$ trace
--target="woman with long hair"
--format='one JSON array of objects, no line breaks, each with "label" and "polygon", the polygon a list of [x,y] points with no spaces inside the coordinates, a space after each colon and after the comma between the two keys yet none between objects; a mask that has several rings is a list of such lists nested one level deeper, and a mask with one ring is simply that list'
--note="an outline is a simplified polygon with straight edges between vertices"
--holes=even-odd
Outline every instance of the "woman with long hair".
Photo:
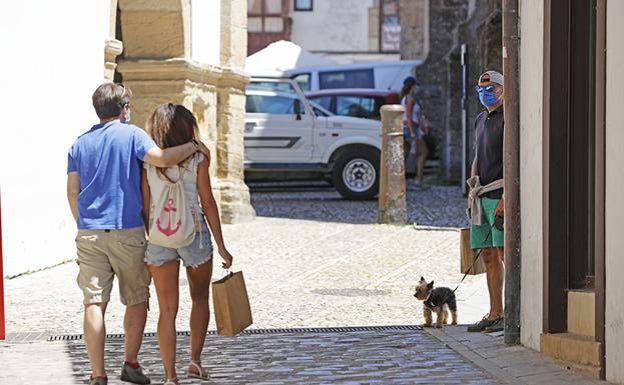
[{"label": "woman with long hair", "polygon": [[428,149],[424,137],[428,132],[428,128],[425,124],[421,124],[423,120],[421,115],[421,107],[414,96],[418,83],[414,77],[408,76],[404,81],[400,96],[401,98],[401,104],[405,106],[405,111],[403,119],[404,130],[404,153],[407,158],[408,152],[412,150],[412,146],[415,146],[416,154],[416,174],[414,181],[415,186],[420,187],[422,186],[425,162],[428,154]]},{"label": "woman with long hair", "polygon": [[[159,345],[165,373],[165,385],[177,385],[179,381],[175,370],[176,354],[176,334],[175,321],[178,309],[179,287],[179,265],[181,259],[186,270],[192,303],[190,319],[191,341],[190,359],[187,373],[189,377],[207,380],[208,374],[201,364],[201,355],[209,321],[209,291],[211,282],[213,249],[210,235],[204,217],[206,218],[222,259],[224,268],[230,268],[233,259],[224,244],[218,210],[211,188],[209,173],[210,158],[197,153],[176,166],[167,168],[158,168],[146,164],[143,171],[142,186],[145,222],[148,230],[154,218],[154,193],[163,183],[181,180],[189,211],[196,220],[196,232],[192,243],[186,247],[176,248],[164,247],[148,242],[145,259],[154,280],[159,306],[159,317],[157,331]],[[183,106],[169,103],[158,105],[148,122],[147,131],[159,147],[163,149],[192,141],[197,127],[196,119],[190,111]],[[177,207],[179,211],[185,208]]]}]

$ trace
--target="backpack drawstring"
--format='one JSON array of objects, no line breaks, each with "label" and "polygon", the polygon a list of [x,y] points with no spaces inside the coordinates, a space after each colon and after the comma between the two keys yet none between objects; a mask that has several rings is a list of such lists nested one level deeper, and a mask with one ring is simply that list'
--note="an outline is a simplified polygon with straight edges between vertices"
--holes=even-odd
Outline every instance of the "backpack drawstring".
[{"label": "backpack drawstring", "polygon": [[201,219],[199,219],[201,214],[197,214],[195,215],[196,223],[196,230],[197,228],[200,234],[199,239],[200,244],[199,248],[200,250],[204,248],[203,243],[203,227],[201,224]]}]

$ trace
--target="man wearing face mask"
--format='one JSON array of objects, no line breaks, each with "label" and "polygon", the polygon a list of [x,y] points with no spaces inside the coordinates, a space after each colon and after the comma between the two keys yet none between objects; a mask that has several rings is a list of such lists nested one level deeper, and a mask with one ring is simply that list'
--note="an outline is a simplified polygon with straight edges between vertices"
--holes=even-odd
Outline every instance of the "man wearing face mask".
[{"label": "man wearing face mask", "polygon": [[494,332],[504,330],[504,314],[502,297],[504,273],[504,235],[502,227],[504,212],[503,181],[503,149],[504,127],[503,100],[503,75],[495,71],[487,71],[480,76],[476,89],[481,103],[485,108],[477,117],[475,123],[475,158],[472,164],[471,177],[467,182],[470,188],[469,197],[469,207],[471,226],[471,249],[482,249],[481,256],[485,264],[490,304],[489,313],[480,321],[467,327],[469,332]]},{"label": "man wearing face mask", "polygon": [[93,106],[100,121],[77,139],[68,152],[67,183],[67,195],[71,211],[78,228],[76,243],[79,268],[77,283],[83,293],[84,315],[84,336],[92,371],[89,385],[106,385],[108,380],[104,365],[105,325],[104,318],[115,275],[119,283],[120,299],[126,309],[124,318],[125,340],[124,362],[120,376],[122,381],[138,384],[149,384],[150,380],[143,372],[138,362],[138,356],[146,320],[149,295],[150,276],[144,261],[146,242],[140,181],[143,161],[158,167],[168,167],[179,163],[198,151],[209,157],[209,152],[203,143],[194,140],[179,146],[161,150],[146,132],[136,126],[129,124],[132,92],[122,84],[106,83],[98,87],[92,97]]}]

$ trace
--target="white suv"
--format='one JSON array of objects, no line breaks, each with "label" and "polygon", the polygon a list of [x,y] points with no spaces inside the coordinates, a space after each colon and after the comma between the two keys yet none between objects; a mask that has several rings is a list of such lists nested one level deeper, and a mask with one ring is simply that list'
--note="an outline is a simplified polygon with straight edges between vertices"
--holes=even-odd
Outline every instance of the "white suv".
[{"label": "white suv", "polygon": [[334,115],[319,105],[307,100],[296,82],[287,78],[252,78],[246,90],[246,112],[244,142],[246,179],[310,179],[311,177],[329,180],[344,197],[351,199],[372,199],[379,191],[379,168],[381,148],[381,125],[379,121]]}]

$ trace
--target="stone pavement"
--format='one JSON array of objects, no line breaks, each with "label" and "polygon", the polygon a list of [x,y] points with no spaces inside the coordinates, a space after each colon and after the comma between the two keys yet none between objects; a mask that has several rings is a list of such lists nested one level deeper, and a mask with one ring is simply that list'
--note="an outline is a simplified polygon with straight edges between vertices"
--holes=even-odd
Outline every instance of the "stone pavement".
[{"label": "stone pavement", "polygon": [[[436,284],[454,287],[459,281],[458,233],[455,228],[439,226],[463,225],[465,201],[456,187],[434,187],[424,193],[409,192],[410,216],[423,227],[376,225],[376,202],[352,202],[342,200],[334,190],[316,189],[307,191],[253,192],[252,201],[259,217],[250,223],[224,226],[225,240],[235,259],[234,268],[244,272],[254,316],[254,327],[265,328],[419,324],[423,322],[421,306],[412,296],[415,284],[421,275],[435,280]],[[76,334],[82,331],[82,314],[81,293],[75,283],[77,265],[72,262],[49,269],[5,281],[8,333],[45,332],[49,334]],[[485,276],[470,276],[458,291],[460,323],[468,323],[480,319],[487,310]],[[117,289],[115,287],[107,313],[107,330],[111,333],[123,332],[122,321],[123,309],[119,302]],[[181,299],[177,330],[188,330],[190,303],[185,272],[181,271]],[[157,305],[152,285],[152,308],[145,331],[156,331]],[[215,277],[222,275],[217,259]]]},{"label": "stone pavement", "polygon": [[497,380],[514,385],[597,385],[606,383],[589,377],[584,374],[579,373],[561,363],[544,356],[537,352],[522,346],[506,346],[500,333],[485,334],[477,333],[468,333],[463,326],[451,326],[440,329],[425,329],[432,335],[467,359],[480,367]]},{"label": "stone pavement", "polygon": [[[486,373],[424,332],[411,327],[397,327],[365,330],[280,330],[271,333],[245,334],[231,338],[208,335],[203,354],[204,366],[211,372],[208,382],[185,378],[184,374],[188,363],[188,336],[182,335],[178,337],[179,351],[177,369],[183,384],[209,383],[214,384],[444,384],[500,384]],[[90,372],[82,339],[56,342],[43,342],[31,344],[14,344],[7,347],[0,346],[0,360],[8,370],[3,369],[0,375],[0,382],[4,384],[48,384],[52,378],[55,384],[82,384]],[[153,383],[161,383],[162,371],[155,337],[146,337],[142,351],[142,363],[152,377]],[[123,340],[119,338],[108,338],[106,348],[106,359],[109,372],[109,384],[121,384],[118,378],[119,364],[123,358]],[[29,380],[25,373],[33,374]],[[38,358],[36,362],[32,361],[33,356]]]},{"label": "stone pavement", "polygon": [[[259,217],[251,223],[224,226],[225,241],[235,258],[234,269],[244,271],[254,318],[253,329],[270,329],[264,332],[248,333],[234,338],[208,337],[204,354],[207,366],[212,372],[211,383],[241,384],[250,383],[339,383],[344,384],[501,383],[424,332],[416,329],[276,330],[290,328],[346,327],[380,325],[417,325],[423,322],[421,304],[412,297],[415,283],[422,274],[440,285],[453,287],[460,281],[457,228],[464,225],[465,200],[456,187],[434,187],[424,192],[408,192],[409,218],[416,226],[376,225],[377,203],[343,201],[333,189],[315,188],[289,189],[259,186],[251,196]],[[82,314],[81,295],[75,283],[77,267],[73,262],[5,281],[8,342],[0,344],[0,383],[7,384],[80,383],[89,371],[81,338],[64,341],[44,342],[49,335],[73,335],[82,333]],[[484,276],[470,276],[457,291],[460,323],[469,323],[480,319],[487,310],[487,290]],[[162,375],[156,341],[153,336],[147,336],[140,358],[156,379]],[[123,310],[115,287],[107,315],[107,333],[122,333]],[[181,271],[181,291],[177,330],[188,330],[190,304],[185,273]],[[121,336],[113,336],[107,342],[108,365],[112,376],[121,357]],[[157,306],[152,286],[152,308],[145,332],[156,331]],[[187,355],[188,337],[182,333],[179,369],[183,369]],[[215,269],[215,278],[220,276],[220,269]]]}]

